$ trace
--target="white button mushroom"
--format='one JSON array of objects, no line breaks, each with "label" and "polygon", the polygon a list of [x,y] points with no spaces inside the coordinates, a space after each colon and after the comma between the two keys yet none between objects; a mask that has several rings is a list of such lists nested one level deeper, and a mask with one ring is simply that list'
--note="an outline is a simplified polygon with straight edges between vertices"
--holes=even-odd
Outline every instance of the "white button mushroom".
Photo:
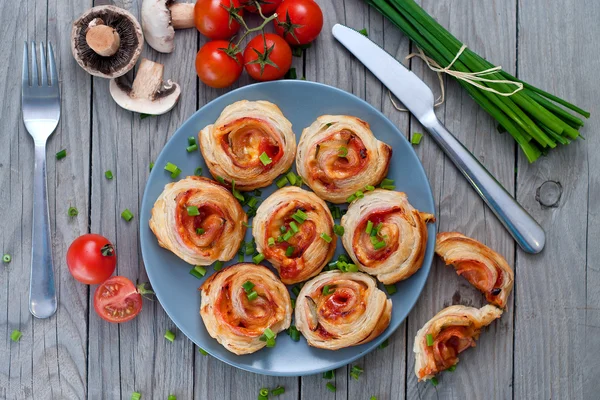
[{"label": "white button mushroom", "polygon": [[157,51],[164,53],[171,53],[174,48],[174,41],[175,29],[185,29],[194,27],[194,3],[175,3],[171,0],[143,0],[141,11],[142,27],[148,44]]}]

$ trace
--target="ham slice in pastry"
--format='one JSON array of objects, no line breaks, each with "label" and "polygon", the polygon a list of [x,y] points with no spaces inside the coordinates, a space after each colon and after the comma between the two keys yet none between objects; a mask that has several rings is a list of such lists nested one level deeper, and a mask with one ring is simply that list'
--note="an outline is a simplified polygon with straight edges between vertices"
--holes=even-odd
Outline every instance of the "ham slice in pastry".
[{"label": "ham slice in pastry", "polygon": [[389,325],[391,317],[392,303],[381,290],[377,288],[376,280],[366,274],[358,272],[352,273],[346,273],[339,271],[329,271],[321,274],[306,283],[297,297],[295,315],[297,328],[306,338],[310,346],[332,350],[358,345],[371,341],[381,334]]},{"label": "ham slice in pastry", "polygon": [[268,101],[253,101],[241,100],[226,107],[214,124],[207,126],[199,132],[200,149],[211,173],[218,181],[222,179],[229,185],[234,181],[237,189],[243,191],[247,191],[267,186],[279,175],[288,170],[292,165],[296,151],[296,141],[290,121],[286,119],[278,107]]},{"label": "ham slice in pastry", "polygon": [[210,276],[201,287],[201,304],[200,313],[208,333],[229,351],[238,355],[253,353],[268,345],[263,335],[268,327],[275,335],[288,328],[291,322],[292,310],[290,297],[286,288],[269,269],[263,266],[249,263],[240,263],[226,268]]},{"label": "ham slice in pastry", "polygon": [[152,210],[149,224],[151,229],[156,236],[160,246],[169,250],[188,263],[195,265],[208,265],[218,260],[227,261],[234,257],[245,234],[246,229],[247,217],[239,203],[227,189],[210,179],[195,176],[191,176],[176,182],[167,184],[164,190],[156,201]]},{"label": "ham slice in pastry", "polygon": [[337,239],[333,231],[334,222],[326,203],[313,193],[296,187],[285,187],[275,192],[264,201],[259,207],[253,222],[253,232],[258,250],[278,271],[282,280],[286,284],[291,284],[303,281],[318,274],[331,259],[335,251]]},{"label": "ham slice in pastry", "polygon": [[345,203],[347,198],[359,190],[364,190],[365,186],[379,184],[387,174],[392,151],[391,147],[375,138],[367,123],[355,117],[339,115],[324,115],[317,118],[315,122],[303,131],[298,146],[298,154],[296,160],[297,171],[307,185],[322,199],[335,203]]},{"label": "ham slice in pastry", "polygon": [[481,329],[500,317],[503,310],[491,305],[487,305],[480,309],[459,305],[455,305],[443,309],[424,325],[417,333],[414,344],[415,362],[415,372],[419,381],[431,379],[436,374],[458,363],[458,354],[467,349],[475,346],[475,341],[479,336]]},{"label": "ham slice in pastry", "polygon": [[340,219],[345,231],[342,240],[344,247],[360,270],[376,276],[383,284],[392,284],[408,278],[420,269],[424,258],[427,242],[427,223],[435,220],[433,215],[420,212],[412,207],[405,193],[379,189],[365,193],[363,198],[357,199],[351,203],[346,214]]},{"label": "ham slice in pastry", "polygon": [[444,261],[448,265],[453,265],[457,273],[465,278],[486,296],[487,301],[502,308],[506,307],[507,299],[512,290],[514,282],[514,273],[504,258],[493,250],[476,240],[463,235],[457,232],[444,232],[437,235],[435,251]]}]

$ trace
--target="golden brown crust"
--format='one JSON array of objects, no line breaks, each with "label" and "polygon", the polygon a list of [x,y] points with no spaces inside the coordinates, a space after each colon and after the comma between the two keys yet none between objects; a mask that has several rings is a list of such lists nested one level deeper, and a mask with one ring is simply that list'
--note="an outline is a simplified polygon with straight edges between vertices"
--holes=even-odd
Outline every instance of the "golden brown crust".
[{"label": "golden brown crust", "polygon": [[[238,355],[253,353],[266,346],[266,342],[259,339],[268,327],[276,334],[290,327],[292,313],[291,302],[288,291],[281,281],[266,267],[249,263],[240,263],[223,269],[209,277],[201,287],[201,304],[200,313],[206,328],[210,335],[214,338],[229,351]],[[247,282],[251,282],[253,286],[249,292],[255,291],[259,295],[254,299],[249,299],[247,292],[243,285]]]},{"label": "golden brown crust", "polygon": [[355,117],[339,115],[322,115],[312,125],[304,129],[298,145],[298,155],[296,159],[296,164],[298,172],[308,186],[322,199],[335,203],[344,203],[349,196],[369,185],[376,185],[380,183],[387,173],[392,153],[391,147],[375,138],[367,123]]},{"label": "golden brown crust", "polygon": [[[160,246],[169,250],[188,263],[195,265],[209,265],[218,260],[227,261],[234,257],[245,234],[246,229],[247,217],[239,203],[227,189],[210,179],[195,176],[191,176],[176,182],[167,184],[155,203],[151,212],[152,216],[149,222],[150,228],[157,238]],[[197,207],[199,216],[189,216],[187,206]],[[197,229],[202,230],[198,233]]]},{"label": "golden brown crust", "polygon": [[437,235],[435,251],[444,261],[448,265],[453,265],[457,273],[465,278],[486,296],[487,301],[502,308],[506,307],[508,297],[512,290],[514,282],[514,273],[504,258],[495,251],[476,240],[456,232],[442,232]]},{"label": "golden brown crust", "polygon": [[[200,131],[199,136],[200,149],[211,173],[215,179],[223,178],[228,185],[235,181],[236,188],[242,191],[247,191],[267,186],[279,175],[288,170],[293,163],[296,151],[296,140],[290,123],[275,104],[265,101],[253,101],[241,100],[226,107],[214,124],[209,125]],[[259,157],[264,153],[269,157],[270,161],[266,166]]]}]

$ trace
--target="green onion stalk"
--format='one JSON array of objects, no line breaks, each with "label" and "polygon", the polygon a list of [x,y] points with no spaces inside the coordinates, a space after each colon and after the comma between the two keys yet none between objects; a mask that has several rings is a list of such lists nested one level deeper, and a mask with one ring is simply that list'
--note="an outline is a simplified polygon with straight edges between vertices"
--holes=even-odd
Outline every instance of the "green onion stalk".
[{"label": "green onion stalk", "polygon": [[[518,79],[502,70],[486,75],[486,79],[501,80],[523,83],[523,89],[509,96],[505,96],[478,88],[458,78],[459,83],[479,105],[499,123],[499,130],[506,131],[512,136],[522,149],[529,162],[534,162],[542,155],[558,145],[567,145],[574,139],[580,138],[579,129],[585,124],[580,118],[566,110],[570,110],[588,119],[590,113],[562,99]],[[449,66],[464,45],[428,14],[413,0],[365,0],[391,21],[406,35],[428,56],[444,68]],[[496,67],[467,47],[450,68],[465,73],[475,73]],[[479,82],[484,86],[502,93],[509,93],[514,90],[511,84],[500,82]]]}]

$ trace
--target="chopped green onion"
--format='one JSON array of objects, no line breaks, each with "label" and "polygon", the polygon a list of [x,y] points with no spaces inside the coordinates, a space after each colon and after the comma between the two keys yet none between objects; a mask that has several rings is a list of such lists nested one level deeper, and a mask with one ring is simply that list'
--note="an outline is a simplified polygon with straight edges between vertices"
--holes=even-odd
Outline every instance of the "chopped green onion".
[{"label": "chopped green onion", "polygon": [[335,385],[334,385],[330,382],[329,381],[326,385],[327,389],[332,392],[336,392],[336,388]]},{"label": "chopped green onion", "polygon": [[176,165],[169,162],[168,161],[164,168],[167,171],[171,173],[171,178],[176,178],[181,173],[181,169],[179,169]]},{"label": "chopped green onion", "polygon": [[272,390],[271,389],[271,394],[275,396],[277,396],[281,394],[285,393],[285,388],[281,386],[279,386]]},{"label": "chopped green onion", "polygon": [[201,235],[205,233],[205,230],[202,228],[196,228],[196,233],[199,235]]},{"label": "chopped green onion", "polygon": [[176,396],[171,394],[169,395],[167,400],[177,400]]},{"label": "chopped green onion", "polygon": [[377,397],[376,396],[372,396],[371,395],[370,400],[377,400]]},{"label": "chopped green onion", "polygon": [[198,148],[197,144],[193,144],[193,145],[188,146],[186,149],[188,153],[193,152],[197,150],[198,150]]},{"label": "chopped green onion", "polygon": [[286,174],[286,177],[291,185],[295,185],[297,180],[296,176],[293,171],[291,171]]},{"label": "chopped green onion", "polygon": [[194,276],[199,279],[200,279],[206,275],[206,268],[202,266],[196,266],[190,270],[190,274]]},{"label": "chopped green onion", "polygon": [[375,231],[375,235],[378,235],[380,231],[383,226],[383,223],[381,222],[376,226]]},{"label": "chopped green onion", "polygon": [[244,245],[245,255],[252,255],[255,251],[254,242],[253,240],[248,242]]},{"label": "chopped green onion", "polygon": [[288,177],[283,176],[283,177],[277,180],[276,183],[277,187],[280,188],[281,188],[288,184],[289,182],[287,178]]},{"label": "chopped green onion", "polygon": [[78,215],[78,211],[77,208],[71,206],[71,207],[68,208],[68,216],[73,217],[77,216]]},{"label": "chopped green onion", "polygon": [[341,213],[340,208],[336,206],[332,206],[330,209],[332,214],[332,217],[335,219],[340,219],[341,217]]},{"label": "chopped green onion", "polygon": [[378,349],[383,349],[387,347],[388,347],[389,343],[389,339],[385,339],[378,347]]},{"label": "chopped green onion", "polygon": [[364,197],[364,192],[363,192],[359,190],[360,191],[355,192],[355,194],[354,194],[358,200],[359,199],[360,199]]},{"label": "chopped green onion", "polygon": [[416,145],[418,145],[420,142],[423,136],[424,135],[420,133],[414,132],[412,137],[411,140],[411,144]]},{"label": "chopped green onion", "polygon": [[258,201],[259,200],[255,197],[251,197],[248,201],[247,205],[251,208],[253,208],[257,205]]},{"label": "chopped green onion", "polygon": [[263,334],[267,339],[271,339],[275,337],[275,335],[273,331],[270,328],[266,328],[263,332]]},{"label": "chopped green onion", "polygon": [[327,295],[331,294],[335,292],[335,290],[334,286],[326,285],[325,285],[322,290],[323,295]]},{"label": "chopped green onion", "polygon": [[352,203],[357,198],[355,194],[353,194],[349,196],[346,200],[347,203]]},{"label": "chopped green onion", "polygon": [[396,288],[395,284],[392,284],[388,285],[384,285],[384,287],[388,294],[391,295],[395,294],[397,292],[397,288]]},{"label": "chopped green onion", "polygon": [[294,250],[295,250],[293,246],[288,246],[286,250],[285,254],[287,257],[291,257],[294,252]]},{"label": "chopped green onion", "polygon": [[290,299],[291,303],[292,310],[293,309],[295,309],[296,302],[295,299]]},{"label": "chopped green onion", "polygon": [[355,264],[349,263],[351,264],[347,264],[347,272],[358,272],[358,266]]},{"label": "chopped green onion", "polygon": [[334,379],[335,375],[335,371],[333,370],[329,370],[331,371],[327,371],[322,374],[323,379],[325,379],[329,380]]},{"label": "chopped green onion", "polygon": [[341,157],[347,157],[348,153],[348,148],[344,146],[340,146],[338,150],[338,156]]},{"label": "chopped green onion", "polygon": [[258,189],[256,189],[253,191],[253,195],[259,197],[262,195],[262,191]]},{"label": "chopped green onion", "polygon": [[302,187],[303,183],[303,180],[301,176],[297,175],[296,177],[296,181],[295,186],[298,187]]},{"label": "chopped green onion", "polygon": [[372,231],[373,227],[373,225],[372,221],[368,220],[365,232],[370,235]]},{"label": "chopped green onion", "polygon": [[201,176],[203,171],[202,167],[197,167],[194,172],[194,175],[197,176]]},{"label": "chopped green onion", "polygon": [[293,236],[293,232],[288,230],[283,236],[283,240],[286,241],[287,241]]},{"label": "chopped green onion", "polygon": [[303,51],[304,50],[300,47],[295,46],[293,47],[292,48],[292,55],[295,57],[302,57]]},{"label": "chopped green onion", "polygon": [[245,255],[241,254],[239,255],[238,256],[238,262],[243,262],[244,260],[244,256]]},{"label": "chopped green onion", "polygon": [[217,176],[216,179],[219,183],[224,184],[225,184],[225,181],[223,177],[219,176]]},{"label": "chopped green onion", "polygon": [[292,292],[297,296],[299,295],[301,289],[297,286],[293,286],[292,288]]},{"label": "chopped green onion", "polygon": [[377,244],[379,241],[379,240],[376,236],[371,233],[370,240],[372,244],[373,245]]},{"label": "chopped green onion", "polygon": [[13,330],[10,336],[11,340],[15,342],[18,342],[22,336],[22,332],[19,332],[21,331],[14,329],[16,330]]},{"label": "chopped green onion", "polygon": [[113,174],[111,170],[107,170],[106,172],[105,170],[105,175],[106,179],[110,179],[109,180],[113,179]]},{"label": "chopped green onion", "polygon": [[247,296],[248,300],[252,301],[258,298],[258,293],[255,291],[253,291],[247,294]]},{"label": "chopped green onion", "polygon": [[320,237],[328,243],[331,243],[332,239],[327,233],[324,232],[320,234]]},{"label": "chopped green onion", "polygon": [[338,236],[343,236],[345,231],[344,227],[340,225],[335,224],[333,229],[335,234]]},{"label": "chopped green onion", "polygon": [[454,372],[456,369],[456,364],[451,366],[447,369],[450,372]]},{"label": "chopped green onion", "polygon": [[281,236],[278,236],[277,241],[279,243],[283,242],[283,236],[279,235]]},{"label": "chopped green onion", "polygon": [[[293,67],[288,70],[284,77],[286,79],[297,79],[297,73],[295,68]],[[294,48],[293,52],[296,51]],[[300,52],[302,51],[301,49]],[[300,55],[301,57],[301,52]]]},{"label": "chopped green onion", "polygon": [[259,395],[264,396],[268,396],[269,392],[270,391],[266,388],[261,388],[259,391]]},{"label": "chopped green onion", "polygon": [[246,281],[242,286],[247,294],[250,293],[255,286],[252,282],[248,281]]},{"label": "chopped green onion", "polygon": [[351,377],[356,380],[359,380],[360,375],[364,372],[363,369],[356,365],[352,367],[350,374]]},{"label": "chopped green onion", "polygon": [[222,261],[216,261],[213,266],[214,271],[217,271],[221,270],[224,264],[224,262]]},{"label": "chopped green onion", "polygon": [[384,241],[380,241],[374,244],[374,249],[378,250],[381,249],[386,246],[386,242]]},{"label": "chopped green onion", "polygon": [[6,263],[10,263],[10,262],[12,259],[11,255],[9,254],[4,254],[2,258],[3,262]]},{"label": "chopped green onion", "polygon": [[164,336],[168,341],[173,342],[175,338],[175,333],[167,329],[165,334]]},{"label": "chopped green onion", "polygon": [[258,254],[252,258],[252,259],[255,264],[259,264],[261,262],[265,259],[265,256],[261,253]]},{"label": "chopped green onion", "polygon": [[308,220],[308,215],[303,211],[299,209],[291,216],[300,224],[303,223],[307,218]]},{"label": "chopped green onion", "polygon": [[435,376],[430,379],[432,380],[430,380],[433,386],[437,386],[439,382],[438,381],[436,377]]},{"label": "chopped green onion", "polygon": [[294,233],[298,233],[299,231],[299,229],[295,222],[291,221],[289,224],[290,227],[293,232]]},{"label": "chopped green onion", "polygon": [[188,145],[191,145],[189,146],[196,144],[196,138],[193,136],[189,136],[188,139]]},{"label": "chopped green onion", "polygon": [[375,187],[371,185],[366,185],[368,186],[365,186],[364,190],[367,191],[372,191],[376,188]]},{"label": "chopped green onion", "polygon": [[56,153],[56,159],[59,160],[60,160],[66,157],[67,154],[66,149],[64,149]]},{"label": "chopped green onion", "polygon": [[426,337],[426,342],[428,347],[429,347],[433,346],[434,342],[433,335],[431,334],[427,334]]},{"label": "chopped green onion", "polygon": [[199,347],[198,350],[203,356],[207,356],[208,354],[205,350]]},{"label": "chopped green onion", "polygon": [[189,216],[196,216],[200,215],[200,214],[199,210],[197,206],[187,206],[187,212]]},{"label": "chopped green onion", "polygon": [[358,32],[363,35],[367,37],[368,37],[368,33],[366,29],[367,28],[364,28],[358,31]]},{"label": "chopped green onion", "polygon": [[295,325],[291,325],[289,329],[288,330],[290,337],[294,342],[298,342],[300,339],[300,333]]},{"label": "chopped green onion", "polygon": [[275,239],[273,237],[269,237],[268,240],[268,246],[271,247],[275,245]]},{"label": "chopped green onion", "polygon": [[133,214],[130,210],[126,209],[121,213],[121,217],[128,222],[132,220],[134,216]]},{"label": "chopped green onion", "polygon": [[394,184],[394,180],[386,178],[382,180],[382,181],[380,184],[380,188],[390,190],[394,190],[395,188]]},{"label": "chopped green onion", "polygon": [[270,338],[272,339],[267,339],[266,342],[266,347],[270,347],[269,348],[275,347],[276,342],[274,338]]},{"label": "chopped green onion", "polygon": [[154,163],[152,162],[150,162],[149,167],[149,169],[151,172],[154,166]]},{"label": "chopped green onion", "polygon": [[285,233],[287,230],[288,229],[284,226],[286,225],[281,225],[279,229],[281,233]]},{"label": "chopped green onion", "polygon": [[[131,396],[131,400],[140,400],[141,398],[141,393],[137,392],[133,392]],[[141,113],[140,115],[142,115]]]},{"label": "chopped green onion", "polygon": [[263,152],[259,157],[260,160],[264,166],[266,166],[272,163],[272,159],[265,153],[267,152]]}]

